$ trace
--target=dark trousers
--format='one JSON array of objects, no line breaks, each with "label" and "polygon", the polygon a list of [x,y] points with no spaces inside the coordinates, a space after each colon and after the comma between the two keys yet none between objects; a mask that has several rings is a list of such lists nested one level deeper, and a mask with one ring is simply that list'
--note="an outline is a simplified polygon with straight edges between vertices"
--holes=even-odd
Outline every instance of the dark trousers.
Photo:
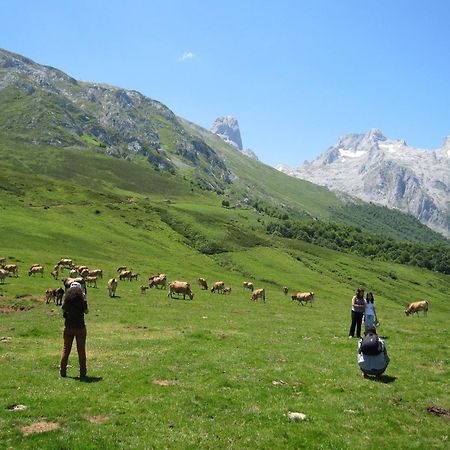
[{"label": "dark trousers", "polygon": [[352,310],[351,313],[351,324],[349,332],[349,336],[350,336],[354,337],[355,331],[356,327],[356,331],[357,337],[361,337],[361,331],[362,321],[364,313],[362,312],[357,312]]},{"label": "dark trousers", "polygon": [[70,355],[74,338],[76,339],[77,350],[78,354],[80,370],[80,376],[85,376],[87,372],[86,363],[86,352],[85,347],[86,341],[87,331],[86,327],[80,328],[68,328],[66,327],[63,333],[64,345],[61,357],[60,368],[61,373],[66,373],[69,356]]}]

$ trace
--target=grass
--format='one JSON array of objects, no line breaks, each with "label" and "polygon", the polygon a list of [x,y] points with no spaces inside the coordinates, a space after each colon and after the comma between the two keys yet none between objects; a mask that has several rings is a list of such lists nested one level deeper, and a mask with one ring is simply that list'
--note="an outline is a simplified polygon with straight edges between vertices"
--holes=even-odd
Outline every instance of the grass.
[{"label": "grass", "polygon": [[[247,448],[316,448],[324,449],[371,448],[445,448],[448,444],[448,419],[428,413],[430,406],[450,411],[448,329],[450,313],[448,276],[411,267],[366,259],[301,242],[265,235],[264,216],[253,211],[222,208],[218,196],[197,189],[181,177],[145,170],[143,166],[86,151],[33,149],[15,144],[13,152],[4,151],[0,179],[0,255],[20,266],[20,278],[8,278],[0,288],[0,307],[14,312],[0,313],[0,448],[42,449]],[[60,308],[43,301],[45,289],[60,285],[49,277],[51,268],[62,256],[104,271],[104,279],[88,291],[88,380],[79,381],[76,351],[72,352],[68,378],[62,379],[58,373],[63,324]],[[391,363],[381,383],[363,379],[356,363],[356,341],[347,339],[350,316],[350,299],[359,284],[374,292],[381,326],[380,334],[386,338]],[[154,272],[167,272],[169,279],[190,280],[195,295],[193,301],[169,299],[165,290],[152,289],[141,295],[138,287]],[[107,296],[106,281],[123,264],[141,274],[138,282],[119,282],[116,299]],[[281,292],[284,284],[292,290],[315,291],[315,305],[300,307]],[[428,317],[406,317],[402,311],[408,302],[427,298],[431,304]],[[210,282],[222,280],[233,289],[229,296],[200,290],[195,281],[200,275]],[[266,289],[267,303],[249,301],[250,293],[242,289],[244,279]],[[45,264],[45,276],[28,277],[27,270],[32,263]],[[45,422],[40,429],[56,424],[57,429],[26,434],[23,428]],[[293,423],[286,417],[289,411],[303,412],[308,420]],[[212,243],[220,251],[210,254],[203,250]],[[26,405],[25,411],[10,410],[16,404]]]},{"label": "grass", "polygon": [[[0,417],[0,440],[3,448],[81,449],[108,448],[381,448],[443,448],[448,444],[448,420],[427,413],[429,405],[449,410],[449,356],[446,341],[449,314],[448,277],[410,267],[374,262],[302,243],[277,239],[265,244],[212,256],[203,255],[188,245],[182,237],[139,203],[110,205],[94,204],[41,208],[2,206],[1,253],[21,266],[20,278],[10,278],[0,288],[0,306],[26,307],[21,311],[0,315],[0,338],[0,361],[1,388]],[[27,277],[25,271],[34,262],[42,262],[50,268],[62,255],[105,270],[105,278],[114,276],[117,265],[128,264],[143,275],[139,282],[121,282],[115,300],[107,296],[105,279],[89,291],[90,312],[87,317],[89,382],[79,382],[76,352],[71,355],[69,377],[61,380],[58,374],[59,353],[62,345],[62,319],[60,309],[42,301],[45,288],[58,285],[48,276]],[[347,339],[350,297],[360,283],[373,290],[391,360],[384,382],[363,381],[356,363],[356,341]],[[191,280],[195,294],[194,301],[170,300],[164,290],[151,289],[141,296],[138,287],[144,278],[157,271],[169,273],[169,278]],[[286,284],[292,289],[316,291],[317,300],[313,307],[299,307],[282,294],[281,287]],[[430,299],[429,317],[404,317],[403,304],[418,297]],[[221,278],[233,289],[230,295],[213,294],[194,285],[197,276],[205,276],[210,283]],[[246,278],[267,289],[267,304],[251,302],[240,284]],[[23,435],[22,428],[39,422],[58,423],[60,427],[52,431]],[[181,219],[208,207],[173,203]],[[256,219],[241,219],[236,211],[211,210],[236,221],[236,227]],[[286,417],[289,410],[307,414],[305,422],[292,422]],[[27,405],[24,411],[8,411],[11,404]]]}]

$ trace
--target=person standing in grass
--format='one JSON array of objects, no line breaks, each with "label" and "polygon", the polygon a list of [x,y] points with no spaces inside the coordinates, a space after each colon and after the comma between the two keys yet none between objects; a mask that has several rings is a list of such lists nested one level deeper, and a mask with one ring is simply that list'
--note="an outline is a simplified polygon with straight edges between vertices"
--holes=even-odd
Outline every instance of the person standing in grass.
[{"label": "person standing in grass", "polygon": [[355,293],[352,299],[351,318],[351,324],[349,332],[349,338],[353,338],[355,333],[355,327],[356,329],[357,338],[361,338],[361,331],[362,321],[365,309],[364,290],[363,288],[358,288]]},{"label": "person standing in grass", "polygon": [[374,299],[372,292],[368,292],[366,295],[365,304],[364,316],[365,330],[366,330],[374,326],[376,318],[376,315]]},{"label": "person standing in grass", "polygon": [[73,282],[65,293],[62,306],[63,312],[63,316],[65,320],[65,326],[63,334],[64,343],[60,365],[60,373],[61,377],[66,377],[68,361],[74,338],[76,339],[77,350],[78,354],[80,370],[80,378],[87,376],[86,357],[86,348],[85,350],[87,331],[84,319],[84,315],[88,313],[88,304],[81,284],[77,282]]}]

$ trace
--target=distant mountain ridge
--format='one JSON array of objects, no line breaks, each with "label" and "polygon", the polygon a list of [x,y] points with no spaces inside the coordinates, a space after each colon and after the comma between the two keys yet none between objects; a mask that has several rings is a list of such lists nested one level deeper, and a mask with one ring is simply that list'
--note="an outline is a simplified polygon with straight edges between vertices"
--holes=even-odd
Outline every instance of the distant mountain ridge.
[{"label": "distant mountain ridge", "polygon": [[[154,182],[166,186],[165,191],[183,191],[184,196],[199,195],[210,196],[221,204],[236,208],[254,209],[260,213],[283,220],[287,218],[318,221],[336,221],[366,228],[367,215],[373,215],[371,210],[364,212],[360,201],[342,199],[324,187],[288,176],[250,157],[215,134],[178,116],[163,104],[138,92],[102,84],[78,81],[59,70],[38,64],[25,57],[0,49],[0,150],[4,155],[3,160],[14,158],[19,149],[27,149],[35,155],[38,171],[47,172],[48,168],[40,165],[40,156],[47,152],[56,155],[68,152],[75,157],[92,153],[106,154],[112,159],[125,160],[127,164],[116,164],[124,170],[137,171],[136,180],[125,180],[120,188],[127,185],[133,192],[139,184],[155,186]],[[374,206],[379,217],[371,222],[371,231],[395,238],[415,242],[442,243],[444,238],[410,217],[406,220],[397,212]],[[87,179],[95,181],[97,187],[109,176],[101,168]],[[0,191],[13,192],[4,176],[0,178]],[[84,163],[81,159],[76,166],[79,171]],[[20,160],[14,170],[20,170]],[[162,189],[154,187],[155,194]],[[53,169],[58,172],[58,163]]]},{"label": "distant mountain ridge", "polygon": [[276,167],[287,174],[325,186],[334,191],[341,191],[363,200],[403,211],[413,215],[423,223],[447,236],[450,236],[450,136],[446,137],[441,148],[435,151],[418,149],[407,145],[404,140],[388,140],[379,129],[373,129],[365,134],[348,134],[340,138],[338,142],[312,162],[296,168],[280,165]]}]

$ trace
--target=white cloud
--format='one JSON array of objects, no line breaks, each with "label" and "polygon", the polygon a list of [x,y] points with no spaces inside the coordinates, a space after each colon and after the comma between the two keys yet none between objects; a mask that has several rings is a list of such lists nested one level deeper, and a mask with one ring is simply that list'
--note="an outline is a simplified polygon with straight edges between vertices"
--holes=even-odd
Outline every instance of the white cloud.
[{"label": "white cloud", "polygon": [[185,61],[191,59],[192,59],[196,56],[195,55],[193,52],[189,51],[185,51],[179,59],[179,61]]}]

